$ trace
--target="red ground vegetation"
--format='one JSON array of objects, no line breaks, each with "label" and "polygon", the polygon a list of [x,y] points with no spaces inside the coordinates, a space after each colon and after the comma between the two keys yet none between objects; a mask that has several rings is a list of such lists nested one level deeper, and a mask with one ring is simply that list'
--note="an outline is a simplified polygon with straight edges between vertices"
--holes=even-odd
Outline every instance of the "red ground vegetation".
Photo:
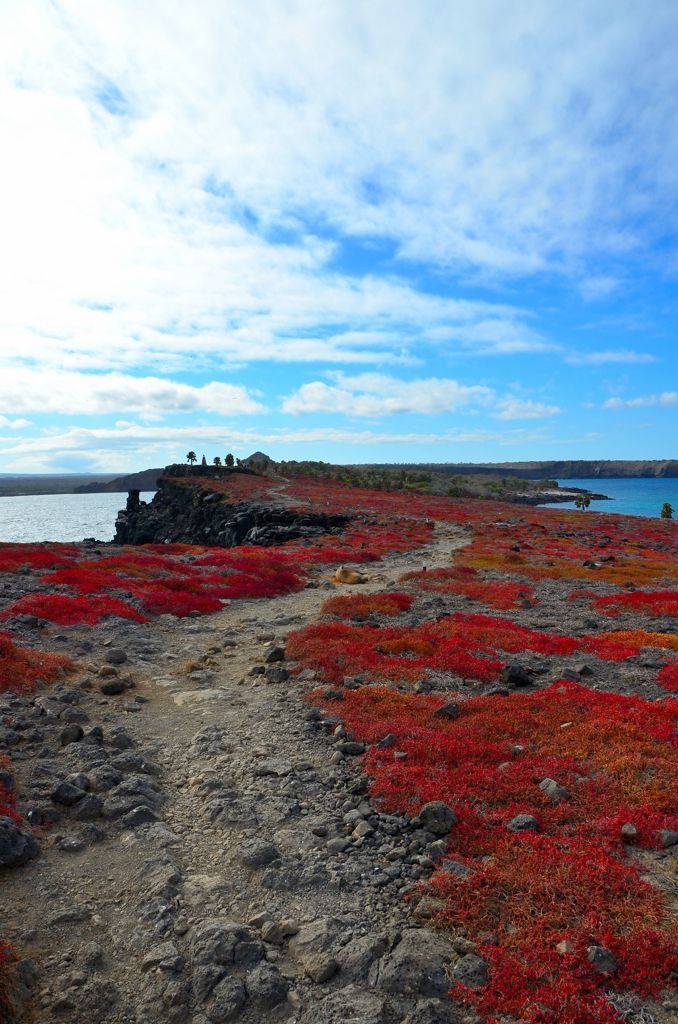
[{"label": "red ground vegetation", "polygon": [[408,611],[415,599],[412,595],[401,593],[390,592],[374,594],[339,595],[326,600],[322,606],[321,613],[325,615],[331,615],[342,619],[361,620],[374,613],[385,616],[394,617]]},{"label": "red ground vegetation", "polygon": [[[373,796],[387,810],[416,814],[423,803],[440,798],[454,807],[459,821],[450,834],[449,857],[468,868],[468,877],[438,869],[425,887],[440,900],[439,923],[476,941],[491,970],[489,985],[475,992],[457,985],[454,995],[473,1005],[492,1022],[509,1015],[529,1023],[589,1024],[619,1020],[602,991],[609,987],[652,995],[670,984],[678,963],[675,938],[660,891],[643,881],[621,842],[621,825],[635,825],[637,846],[658,846],[661,828],[673,828],[678,810],[678,760],[676,756],[678,706],[591,691],[565,681],[528,696],[474,698],[461,703],[457,720],[435,718],[435,711],[452,696],[422,697],[374,687],[344,693],[343,700],[330,705],[355,737],[373,744],[389,733],[398,737],[395,748],[371,748],[365,759]],[[613,953],[619,965],[611,979],[596,973],[586,957],[590,945],[601,945]],[[505,825],[519,813],[534,815],[539,832],[511,833]],[[555,804],[538,785],[544,778],[554,779],[568,791],[566,798]],[[561,955],[555,947],[565,940],[572,951]]]},{"label": "red ground vegetation", "polygon": [[481,578],[478,571],[468,566],[453,566],[448,568],[442,568],[406,573],[400,578],[400,582],[407,582],[421,590],[445,594],[454,594],[499,610],[508,610],[520,607],[520,602],[528,600],[532,605],[538,602],[533,588],[528,583],[508,582],[490,578]]},{"label": "red ground vegetation", "polygon": [[636,591],[620,594],[614,594],[602,597],[597,597],[593,604],[595,608],[601,610],[608,615],[617,615],[623,612],[653,616],[678,616],[678,591],[672,590],[665,590],[661,591]]},{"label": "red ground vegetation", "polygon": [[67,565],[72,558],[77,557],[78,551],[74,545],[66,544],[0,544],[0,572],[15,572],[25,566],[36,569],[44,569],[58,566]]},{"label": "red ground vegetation", "polygon": [[21,598],[1,613],[0,618],[7,620],[23,614],[30,614],[61,625],[71,625],[80,623],[93,625],[106,616],[113,615],[141,622],[147,621],[138,611],[122,601],[104,596],[90,596],[86,598],[71,597],[61,594],[32,594]]},{"label": "red ground vegetation", "polygon": [[667,691],[678,693],[678,662],[673,662],[663,667],[658,674],[658,682],[661,687]]},{"label": "red ground vegetation", "polygon": [[7,691],[19,692],[33,688],[39,680],[48,684],[74,668],[74,663],[66,656],[17,647],[10,635],[0,631],[0,692]]},{"label": "red ground vegetation", "polygon": [[[429,671],[448,672],[486,682],[496,679],[507,656],[528,650],[544,655],[565,656],[580,651],[587,651],[605,660],[622,660],[637,654],[642,648],[678,649],[678,637],[669,634],[648,632],[642,630],[594,634],[590,636],[574,637],[535,631],[504,618],[485,615],[456,613],[439,621],[429,620],[409,629],[350,625],[343,623],[320,623],[309,626],[290,637],[288,643],[289,654],[304,667],[312,668],[328,681],[337,683],[347,674],[367,674],[374,680],[413,682]],[[372,601],[380,596],[388,599],[388,594],[371,596]]]}]

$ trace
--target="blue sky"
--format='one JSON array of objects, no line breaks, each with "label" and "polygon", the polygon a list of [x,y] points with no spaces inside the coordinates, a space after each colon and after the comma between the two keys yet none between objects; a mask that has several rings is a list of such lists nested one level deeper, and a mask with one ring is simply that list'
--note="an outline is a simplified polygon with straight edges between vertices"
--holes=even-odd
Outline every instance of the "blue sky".
[{"label": "blue sky", "polygon": [[211,457],[263,449],[275,457],[335,461],[501,461],[526,459],[675,457],[678,432],[678,121],[678,6],[671,0],[637,1],[558,2],[353,0],[197,0],[192,6],[170,0],[5,0],[0,13],[0,472],[129,471],[181,459],[190,447]]}]

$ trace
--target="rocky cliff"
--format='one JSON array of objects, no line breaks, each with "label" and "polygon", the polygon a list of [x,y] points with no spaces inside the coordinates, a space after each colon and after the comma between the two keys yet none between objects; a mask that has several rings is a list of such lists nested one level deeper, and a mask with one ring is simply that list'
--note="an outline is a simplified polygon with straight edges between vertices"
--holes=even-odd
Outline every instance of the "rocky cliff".
[{"label": "rocky cliff", "polygon": [[115,543],[136,544],[173,542],[228,547],[243,545],[268,546],[339,531],[350,521],[350,516],[305,512],[271,504],[255,504],[248,502],[229,504],[223,493],[185,485],[165,476],[159,480],[157,493],[150,503],[140,502],[138,489],[130,491],[125,509],[121,510],[116,521]]}]

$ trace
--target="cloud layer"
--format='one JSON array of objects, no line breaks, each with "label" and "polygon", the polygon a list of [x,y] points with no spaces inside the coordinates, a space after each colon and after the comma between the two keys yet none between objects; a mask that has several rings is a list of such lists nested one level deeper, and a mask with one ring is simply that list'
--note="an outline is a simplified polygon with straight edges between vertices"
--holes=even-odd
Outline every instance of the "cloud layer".
[{"label": "cloud layer", "polygon": [[[5,0],[0,29],[0,430],[26,435],[25,458],[41,458],[40,436],[78,437],[78,418],[131,416],[165,419],[165,455],[185,413],[212,420],[214,438],[229,417],[257,417],[258,438],[284,436],[305,444],[289,422],[303,414],[336,431],[336,416],[390,421],[381,438],[413,436],[403,417],[428,416],[434,437],[482,435],[465,429],[471,415],[490,445],[498,421],[572,419],[551,441],[578,434],[583,412],[592,430],[606,395],[627,394],[626,367],[641,398],[605,401],[605,408],[672,407],[661,394],[675,351],[670,275],[678,269],[674,239],[678,228],[677,7],[671,0],[654,0],[651,18],[639,0],[552,5],[486,0],[448,4],[394,0],[277,3],[200,0],[197,11],[180,1]],[[340,446],[360,443],[351,431],[332,435]],[[15,445],[5,449],[12,461],[23,454]]]}]

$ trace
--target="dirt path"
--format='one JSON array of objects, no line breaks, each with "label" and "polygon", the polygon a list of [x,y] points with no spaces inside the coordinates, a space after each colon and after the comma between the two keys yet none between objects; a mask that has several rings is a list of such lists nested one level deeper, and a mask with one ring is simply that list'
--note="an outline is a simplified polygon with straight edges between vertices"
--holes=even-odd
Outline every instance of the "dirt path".
[{"label": "dirt path", "polygon": [[[313,680],[287,682],[285,664],[276,659],[288,633],[314,620],[327,593],[325,571],[311,588],[273,600],[234,604],[215,616],[134,627],[125,623],[68,632],[71,643],[92,644],[91,691],[75,684],[8,706],[24,738],[13,754],[24,803],[34,809],[34,821],[60,810],[40,859],[2,874],[3,905],[0,932],[40,966],[33,980],[28,959],[21,970],[35,992],[33,1015],[16,1014],[14,1020],[129,1023],[242,1021],[385,1024],[431,1024],[462,1019],[444,997],[449,985],[446,971],[451,951],[447,940],[418,928],[402,897],[430,868],[433,837],[401,818],[376,813],[364,800],[364,782],[355,766],[354,749],[316,717],[302,696]],[[466,543],[464,531],[440,523],[430,546],[373,564],[362,592],[389,588],[407,570],[449,564],[452,551]],[[117,679],[132,675],[136,687],[108,697],[99,693],[101,662],[120,660]],[[62,746],[63,730],[78,725],[86,735]]]}]

